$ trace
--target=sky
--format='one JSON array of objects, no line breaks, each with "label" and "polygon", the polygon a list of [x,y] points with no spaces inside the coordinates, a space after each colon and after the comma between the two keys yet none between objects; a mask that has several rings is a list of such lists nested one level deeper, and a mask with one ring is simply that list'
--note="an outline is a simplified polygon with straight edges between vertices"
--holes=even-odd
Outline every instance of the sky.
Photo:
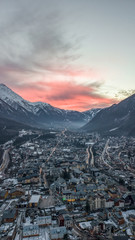
[{"label": "sky", "polygon": [[127,97],[135,92],[135,0],[44,0],[0,0],[0,83],[3,83],[27,100],[34,102],[37,101],[47,102],[56,107],[81,111],[93,108],[109,106]]}]

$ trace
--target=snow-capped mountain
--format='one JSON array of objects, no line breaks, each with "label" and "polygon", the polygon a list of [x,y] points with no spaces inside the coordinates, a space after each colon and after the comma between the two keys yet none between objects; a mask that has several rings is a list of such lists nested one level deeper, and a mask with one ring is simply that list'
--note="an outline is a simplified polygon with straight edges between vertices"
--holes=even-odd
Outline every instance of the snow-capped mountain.
[{"label": "snow-capped mountain", "polygon": [[88,116],[90,122],[92,120],[101,109],[102,108],[94,108],[96,109],[91,109],[83,112],[84,114]]},{"label": "snow-capped mountain", "polygon": [[135,136],[135,94],[125,99],[119,103],[117,104],[115,104],[110,107],[103,109],[99,112],[96,115],[90,122],[85,125],[82,129],[88,132],[98,132],[104,135],[130,135]]},{"label": "snow-capped mountain", "polygon": [[11,106],[15,109],[16,109],[17,111],[18,107],[22,107],[26,110],[30,112],[33,112],[35,115],[37,111],[41,108],[43,109],[44,107],[49,106],[50,106],[50,105],[46,103],[38,102],[33,103],[23,99],[23,98],[14,92],[9,88],[5,85],[4,84],[0,84],[0,98],[5,102]]},{"label": "snow-capped mountain", "polygon": [[47,103],[41,102],[30,102],[25,100],[20,96],[14,92],[4,84],[0,84],[0,111],[1,117],[7,117],[5,118],[11,119],[24,123],[36,126],[53,126],[61,124],[62,127],[66,126],[66,127],[70,126],[79,127],[83,125],[93,118],[95,115],[99,110],[95,109],[84,112],[82,112],[67,110],[56,108]]}]

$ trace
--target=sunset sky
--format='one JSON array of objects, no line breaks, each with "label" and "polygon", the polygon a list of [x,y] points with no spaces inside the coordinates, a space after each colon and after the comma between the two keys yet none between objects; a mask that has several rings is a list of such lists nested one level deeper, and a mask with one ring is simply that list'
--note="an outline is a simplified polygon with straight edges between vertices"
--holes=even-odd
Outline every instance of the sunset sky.
[{"label": "sunset sky", "polygon": [[55,107],[83,111],[92,108],[101,107],[105,107],[117,102],[131,94],[135,93],[135,0],[52,0],[5,0],[0,2],[0,82],[5,84],[28,101],[41,101],[49,103]]}]

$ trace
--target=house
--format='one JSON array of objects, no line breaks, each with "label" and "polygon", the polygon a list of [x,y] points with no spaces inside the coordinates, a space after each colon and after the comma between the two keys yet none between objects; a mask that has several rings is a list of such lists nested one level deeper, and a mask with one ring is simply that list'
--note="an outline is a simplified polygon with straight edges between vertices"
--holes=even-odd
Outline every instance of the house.
[{"label": "house", "polygon": [[63,215],[60,215],[58,218],[58,223],[60,227],[63,226],[64,226],[64,219]]},{"label": "house", "polygon": [[111,189],[108,191],[108,193],[112,199],[119,197],[118,196],[116,191]]},{"label": "house", "polygon": [[0,191],[0,200],[2,200],[6,199],[8,195],[8,191],[6,190],[2,190],[4,191]]},{"label": "house", "polygon": [[73,224],[73,221],[71,216],[67,214],[65,214],[63,215],[64,219],[64,226],[68,229],[72,228]]},{"label": "house", "polygon": [[135,215],[131,214],[130,214],[128,218],[130,222],[131,221],[135,223]]},{"label": "house", "polygon": [[56,181],[52,184],[55,191],[57,191],[59,193],[67,189],[66,181],[62,178],[58,178],[60,179],[56,179],[58,180]]},{"label": "house", "polygon": [[130,194],[126,193],[125,193],[122,198],[125,202],[125,206],[130,206],[131,204],[131,199]]},{"label": "house", "polygon": [[105,225],[104,222],[100,222],[95,220],[91,222],[91,228],[90,233],[92,234],[96,233],[97,234],[101,232],[101,231],[105,229]]},{"label": "house", "polygon": [[39,165],[38,167],[35,163],[33,167],[29,166],[28,168],[20,169],[18,172],[18,182],[20,182],[24,184],[26,184],[35,183],[35,184],[39,182]]},{"label": "house", "polygon": [[54,227],[56,228],[51,227],[50,230],[50,236],[51,240],[62,240],[64,236],[67,232],[66,227],[64,226],[62,227]]},{"label": "house", "polygon": [[59,226],[64,226],[69,229],[70,228],[72,228],[73,222],[72,217],[70,215],[66,214],[61,214],[63,215],[59,215],[58,220]]},{"label": "house", "polygon": [[122,199],[115,199],[114,202],[114,206],[121,208],[123,208],[125,203],[126,202]]},{"label": "house", "polygon": [[135,206],[135,194],[131,194],[131,205]]},{"label": "house", "polygon": [[52,220],[51,216],[44,216],[40,217],[37,217],[36,222],[38,225],[38,226],[42,227],[51,225],[52,224]]},{"label": "house", "polygon": [[105,208],[112,208],[114,205],[114,200],[111,198],[107,198],[109,197],[105,198]]},{"label": "house", "polygon": [[21,188],[15,188],[11,190],[9,194],[10,198],[18,198],[24,195],[25,193],[25,191]]},{"label": "house", "polygon": [[125,206],[131,206],[131,205],[135,206],[135,195],[130,193],[127,193],[123,195],[123,199],[125,202]]},{"label": "house", "polygon": [[122,214],[120,213],[122,212],[115,212],[114,215],[114,217],[118,224],[121,225],[125,223],[125,221]]},{"label": "house", "polygon": [[32,195],[29,201],[29,204],[28,204],[30,208],[35,208],[39,206],[40,198],[41,200],[41,195]]},{"label": "house", "polygon": [[99,195],[95,195],[94,200],[94,209],[96,210],[102,208],[103,208],[104,203],[105,202],[101,200],[103,200]]},{"label": "house", "polygon": [[39,226],[36,224],[32,225],[34,224],[28,224],[27,226],[27,224],[23,226],[23,238],[34,237],[39,236]]},{"label": "house", "polygon": [[105,212],[99,212],[98,215],[99,219],[103,221],[108,220],[108,216],[107,212],[103,211]]},{"label": "house", "polygon": [[6,223],[10,223],[15,221],[17,217],[18,214],[17,213],[16,209],[7,209],[9,210],[5,210],[3,216],[3,222]]}]

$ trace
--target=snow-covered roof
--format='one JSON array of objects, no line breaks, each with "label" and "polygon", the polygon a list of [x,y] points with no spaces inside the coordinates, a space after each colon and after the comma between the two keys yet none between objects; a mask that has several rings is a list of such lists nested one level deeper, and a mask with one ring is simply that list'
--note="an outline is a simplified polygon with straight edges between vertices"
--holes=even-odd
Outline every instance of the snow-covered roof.
[{"label": "snow-covered roof", "polygon": [[32,195],[30,200],[29,203],[38,203],[40,199],[41,195]]},{"label": "snow-covered roof", "polygon": [[82,229],[91,228],[91,221],[86,221],[88,222],[83,222],[79,223],[79,224]]}]

